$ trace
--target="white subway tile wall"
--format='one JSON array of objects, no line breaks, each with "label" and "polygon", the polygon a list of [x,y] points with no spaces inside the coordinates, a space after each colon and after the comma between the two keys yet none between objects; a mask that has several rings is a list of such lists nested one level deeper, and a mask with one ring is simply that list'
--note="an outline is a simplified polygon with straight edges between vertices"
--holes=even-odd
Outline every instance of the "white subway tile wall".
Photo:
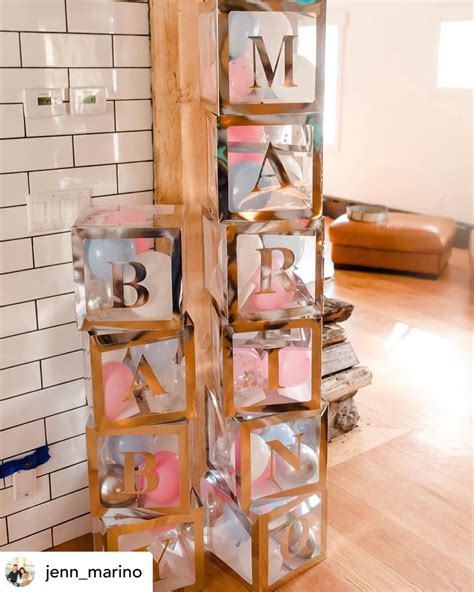
[{"label": "white subway tile wall", "polygon": [[117,193],[117,170],[115,165],[107,165],[103,166],[98,166],[62,169],[51,171],[46,171],[32,172],[29,176],[31,193],[39,193],[78,189],[86,187],[90,189],[92,197],[106,195],[112,195]]},{"label": "white subway tile wall", "polygon": [[21,65],[19,38],[19,34],[14,32],[0,32],[0,67],[16,67]]},{"label": "white subway tile wall", "polygon": [[70,69],[70,88],[91,87],[101,87],[106,88],[108,100],[124,100],[147,99],[151,98],[151,77],[149,68],[110,68],[106,69],[96,68],[92,69],[84,68],[82,69]]},{"label": "white subway tile wall", "polygon": [[[33,267],[33,260],[31,240],[27,239],[23,239],[19,240],[13,240],[0,243],[0,273],[7,273],[11,271],[21,270],[25,270]],[[0,211],[0,216],[3,214]]]},{"label": "white subway tile wall", "polygon": [[41,371],[39,362],[32,363],[13,367],[0,371],[0,399],[4,399],[41,389]]},{"label": "white subway tile wall", "polygon": [[[26,199],[28,194],[89,188],[94,205],[132,205],[153,203],[152,126],[149,22],[149,2],[126,0],[0,0],[0,338],[0,459],[2,463],[28,454],[47,443],[52,458],[38,469],[37,491],[33,496],[13,501],[11,476],[0,480],[0,550],[43,550],[89,532],[90,524],[84,430],[89,411],[86,403],[80,333],[76,330],[70,237],[67,231],[32,236],[28,230]],[[23,102],[25,89],[61,89],[64,102],[64,115],[48,118],[25,118]],[[69,88],[98,87],[107,89],[107,111],[102,115],[70,115]]]},{"label": "white subway tile wall", "polygon": [[133,100],[129,101],[126,100],[122,101],[116,102],[116,115],[117,131],[146,130],[152,128],[152,109],[150,100]]},{"label": "white subway tile wall", "polygon": [[35,331],[37,327],[36,312],[34,301],[0,308],[0,338],[2,338],[28,332]]},{"label": "white subway tile wall", "polygon": [[53,543],[55,546],[60,545],[76,537],[89,533],[91,528],[91,516],[88,514],[81,517],[71,520],[53,528]]},{"label": "white subway tile wall", "polygon": [[25,173],[17,173],[15,174],[6,174],[0,175],[0,207],[6,207],[26,204],[26,197],[28,193],[28,175]]}]

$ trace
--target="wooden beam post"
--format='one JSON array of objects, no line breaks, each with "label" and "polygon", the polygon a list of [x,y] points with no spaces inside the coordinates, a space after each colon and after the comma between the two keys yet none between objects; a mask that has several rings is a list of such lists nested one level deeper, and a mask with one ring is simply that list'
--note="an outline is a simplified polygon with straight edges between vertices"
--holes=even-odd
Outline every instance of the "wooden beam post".
[{"label": "wooden beam post", "polygon": [[186,306],[195,324],[197,381],[196,392],[198,417],[194,432],[196,457],[193,463],[194,470],[193,483],[197,487],[199,478],[206,471],[205,452],[205,425],[204,384],[211,374],[210,345],[210,310],[209,299],[204,287],[201,220],[201,207],[207,191],[207,177],[206,166],[207,158],[205,113],[200,104],[199,86],[198,0],[150,0],[152,73],[155,192],[155,203],[185,204],[186,218],[184,233],[184,250]]}]

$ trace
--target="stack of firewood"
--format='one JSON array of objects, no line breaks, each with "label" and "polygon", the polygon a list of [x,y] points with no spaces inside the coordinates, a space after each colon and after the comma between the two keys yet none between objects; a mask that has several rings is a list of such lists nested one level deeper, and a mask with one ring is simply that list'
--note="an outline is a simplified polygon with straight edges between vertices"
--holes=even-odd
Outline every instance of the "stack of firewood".
[{"label": "stack of firewood", "polygon": [[325,298],[325,304],[323,342],[322,387],[322,396],[329,404],[329,440],[348,432],[356,427],[360,418],[354,398],[360,388],[371,384],[372,374],[367,367],[359,365],[359,360],[351,344],[347,339],[346,331],[338,324],[347,320],[352,314],[354,306],[344,301]]}]

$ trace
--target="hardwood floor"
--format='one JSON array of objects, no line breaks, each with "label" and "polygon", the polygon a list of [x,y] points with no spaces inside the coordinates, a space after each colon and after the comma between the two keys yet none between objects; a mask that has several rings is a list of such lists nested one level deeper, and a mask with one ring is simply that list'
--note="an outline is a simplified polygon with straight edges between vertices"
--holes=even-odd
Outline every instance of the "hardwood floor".
[{"label": "hardwood floor", "polygon": [[[345,325],[361,363],[370,367],[374,375],[373,385],[359,392],[357,399],[362,420],[358,429],[330,444],[329,497],[329,548],[327,561],[282,588],[290,592],[316,591],[347,592],[357,590],[384,592],[422,591],[427,592],[469,591],[473,589],[472,506],[472,433],[471,416],[473,340],[473,308],[470,302],[470,284],[466,251],[455,250],[449,266],[437,281],[401,276],[337,270],[334,279],[327,287],[327,294],[348,300],[356,305],[354,315]],[[245,589],[234,578],[210,562],[207,571],[207,591],[216,592],[226,587],[231,592]],[[90,549],[90,540],[85,537],[64,546],[60,550]]]}]

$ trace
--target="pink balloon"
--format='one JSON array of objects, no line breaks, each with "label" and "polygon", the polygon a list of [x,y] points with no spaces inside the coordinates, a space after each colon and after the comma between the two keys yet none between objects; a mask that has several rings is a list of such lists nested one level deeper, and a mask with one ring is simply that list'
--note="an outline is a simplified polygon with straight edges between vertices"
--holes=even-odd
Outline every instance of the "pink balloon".
[{"label": "pink balloon", "polygon": [[131,371],[127,366],[120,362],[114,361],[104,363],[102,367],[104,396],[105,410],[105,414],[108,420],[112,420],[118,416],[126,404],[125,400],[133,380],[133,375]]},{"label": "pink balloon", "polygon": [[296,387],[305,383],[311,376],[311,352],[309,348],[300,348],[295,347],[291,348],[285,348],[279,352],[279,368],[280,384],[284,387]]},{"label": "pink balloon", "polygon": [[[153,471],[158,477],[159,482],[157,488],[145,495],[161,504],[168,504],[179,497],[180,486],[179,481],[179,459],[177,455],[170,451],[160,451],[154,454],[155,460],[155,467]],[[141,482],[140,486],[142,490],[146,484],[146,477],[142,476],[140,480]]]},{"label": "pink balloon", "polygon": [[[311,352],[310,348],[291,347],[280,349],[279,356],[279,381],[281,386],[285,388],[301,386],[311,377]],[[265,355],[263,361],[263,370],[268,377],[268,355]]]},{"label": "pink balloon", "polygon": [[[143,217],[137,212],[132,211],[134,210],[121,209],[114,212],[105,218],[104,222],[107,224],[140,224],[144,222]],[[135,244],[136,255],[150,250],[153,246],[153,238],[136,238],[138,239],[133,239]]]},{"label": "pink balloon", "polygon": [[230,101],[231,103],[235,101],[240,102],[250,94],[254,80],[251,57],[245,55],[229,62],[229,87]]},{"label": "pink balloon", "polygon": [[255,143],[262,144],[262,152],[258,153],[247,153],[231,152],[232,148],[229,149],[228,156],[228,161],[229,167],[233,166],[235,163],[243,161],[251,161],[259,163],[263,163],[265,143],[266,138],[263,126],[233,126],[228,129],[227,135],[228,143],[237,142],[253,144]]},{"label": "pink balloon", "polygon": [[233,376],[235,388],[240,389],[253,386],[262,385],[264,381],[264,372],[262,364],[262,359],[256,350],[252,348],[234,348],[233,357]]},{"label": "pink balloon", "polygon": [[250,125],[248,126],[232,126],[228,128],[227,134],[228,142],[258,143],[265,143],[266,138],[263,126]]},{"label": "pink balloon", "polygon": [[[287,291],[283,286],[276,273],[272,274],[272,293],[264,294],[257,294],[260,290],[261,272],[259,268],[251,278],[256,287],[254,291],[245,304],[245,308],[251,310],[270,310],[283,308],[292,302],[294,295],[294,291]],[[272,269],[276,270],[280,269],[283,262],[283,255],[277,251],[273,251]],[[294,275],[291,270],[284,271],[294,283]]]}]

